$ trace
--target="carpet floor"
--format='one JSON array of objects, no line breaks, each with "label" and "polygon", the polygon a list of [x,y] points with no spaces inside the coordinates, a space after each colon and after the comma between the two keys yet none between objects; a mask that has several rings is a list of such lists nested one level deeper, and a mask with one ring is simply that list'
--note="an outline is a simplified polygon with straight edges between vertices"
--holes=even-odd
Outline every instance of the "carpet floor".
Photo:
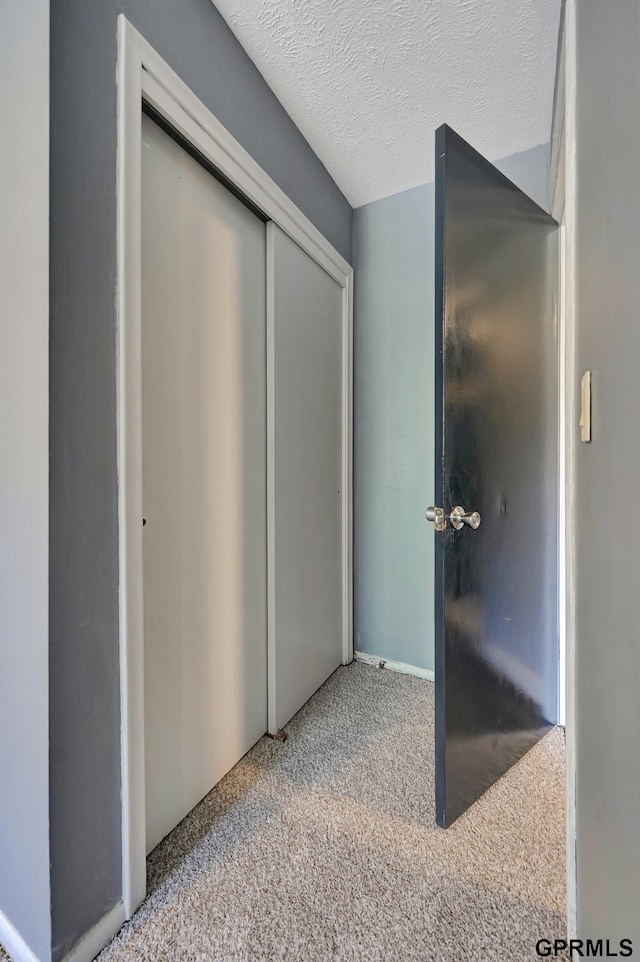
[{"label": "carpet floor", "polygon": [[553,730],[446,832],[434,824],[433,685],[429,682],[356,663],[338,670],[287,727],[288,739],[282,743],[263,738],[148,858],[148,899],[99,957],[100,962],[392,962],[448,962],[536,958],[535,941],[565,937],[564,740],[560,729]]}]

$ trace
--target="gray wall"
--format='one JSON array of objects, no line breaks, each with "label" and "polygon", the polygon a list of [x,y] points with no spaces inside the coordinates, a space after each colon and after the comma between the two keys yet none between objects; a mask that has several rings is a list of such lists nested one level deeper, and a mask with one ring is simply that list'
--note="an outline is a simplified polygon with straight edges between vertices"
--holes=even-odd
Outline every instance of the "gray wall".
[{"label": "gray wall", "polygon": [[347,259],[351,259],[352,210],[208,0],[53,0],[51,41],[52,125],[51,152],[51,530],[50,534],[51,866],[54,956],[59,958],[121,898],[119,731],[117,508],[116,469],[115,331],[116,17],[122,11],[234,135]]},{"label": "gray wall", "polygon": [[[354,500],[355,548],[355,646],[359,651],[433,670],[433,532],[424,519],[424,508],[432,502],[434,467],[434,185],[428,184],[356,209],[354,217],[355,295],[355,489]],[[546,202],[549,145],[541,145],[496,162],[496,166],[544,206]]]},{"label": "gray wall", "polygon": [[[2,307],[2,349],[0,353],[0,722],[0,912],[42,960],[50,958],[49,814],[48,809],[48,382],[49,301],[48,278],[49,101],[49,0],[23,0],[5,6],[0,37],[0,122],[2,149],[0,156],[0,287]],[[0,932],[6,924],[0,917]]]},{"label": "gray wall", "polygon": [[640,333],[640,179],[637,172],[640,153],[640,10],[637,0],[618,0],[613,5],[596,0],[578,0],[577,11],[577,167],[576,384],[586,368],[593,371],[592,444],[577,443],[576,462],[576,609],[576,686],[578,930],[582,937],[634,938],[636,953],[640,947],[640,831],[638,827],[640,799],[639,705],[640,637],[637,580],[640,563],[638,532],[620,508],[636,502],[640,455],[638,436]]}]

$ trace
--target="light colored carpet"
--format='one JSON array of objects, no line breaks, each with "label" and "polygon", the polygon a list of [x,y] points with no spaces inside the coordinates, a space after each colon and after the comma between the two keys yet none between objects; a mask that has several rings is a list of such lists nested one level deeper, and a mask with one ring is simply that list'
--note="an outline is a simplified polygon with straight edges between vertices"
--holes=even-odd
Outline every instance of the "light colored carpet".
[{"label": "light colored carpet", "polygon": [[562,731],[554,730],[446,832],[435,827],[433,807],[433,685],[429,682],[358,664],[339,669],[288,727],[288,741],[280,743],[264,738],[148,858],[149,897],[133,919],[99,957],[100,962],[337,962],[448,962],[534,958],[537,939],[565,936],[564,751]]}]

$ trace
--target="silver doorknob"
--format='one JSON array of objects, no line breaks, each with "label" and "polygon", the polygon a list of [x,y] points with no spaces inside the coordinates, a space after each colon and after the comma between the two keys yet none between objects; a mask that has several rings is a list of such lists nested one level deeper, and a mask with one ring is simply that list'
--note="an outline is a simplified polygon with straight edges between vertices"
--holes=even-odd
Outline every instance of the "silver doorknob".
[{"label": "silver doorknob", "polygon": [[444,531],[448,520],[455,530],[460,530],[466,525],[475,530],[481,525],[481,517],[478,511],[466,512],[464,508],[460,506],[454,507],[447,519],[443,508],[431,506],[426,509],[425,515],[427,520],[433,522],[435,531]]},{"label": "silver doorknob", "polygon": [[461,530],[465,524],[475,530],[481,525],[481,517],[478,511],[466,512],[464,508],[460,506],[455,506],[452,511],[449,519],[455,530]]}]

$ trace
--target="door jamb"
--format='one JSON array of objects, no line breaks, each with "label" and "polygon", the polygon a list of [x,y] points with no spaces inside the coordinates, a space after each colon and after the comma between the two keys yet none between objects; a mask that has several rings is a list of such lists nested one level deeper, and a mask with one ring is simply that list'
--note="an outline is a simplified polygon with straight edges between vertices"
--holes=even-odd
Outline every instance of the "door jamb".
[{"label": "door jamb", "polygon": [[353,268],[222,125],[122,14],[118,18],[117,285],[117,421],[119,550],[119,609],[121,728],[122,872],[123,902],[129,919],[146,896],[146,828],[145,824],[142,548],[141,303],[141,132],[143,99],[149,104],[271,220],[275,222],[342,287],[343,349],[342,380],[342,644],[344,665],[353,659],[352,612],[352,425]]},{"label": "door jamb", "polygon": [[576,750],[577,736],[575,682],[576,660],[576,612],[575,540],[576,522],[575,485],[576,405],[577,399],[575,361],[576,357],[575,248],[576,194],[576,69],[575,0],[566,0],[563,6],[556,81],[550,177],[550,190],[552,213],[561,224],[560,245],[560,277],[561,281],[559,318],[560,376],[559,434],[560,440],[560,520],[564,522],[559,571],[561,589],[560,624],[561,638],[564,642],[564,719],[566,738],[566,825],[567,925],[569,938],[575,936],[577,929]]}]

